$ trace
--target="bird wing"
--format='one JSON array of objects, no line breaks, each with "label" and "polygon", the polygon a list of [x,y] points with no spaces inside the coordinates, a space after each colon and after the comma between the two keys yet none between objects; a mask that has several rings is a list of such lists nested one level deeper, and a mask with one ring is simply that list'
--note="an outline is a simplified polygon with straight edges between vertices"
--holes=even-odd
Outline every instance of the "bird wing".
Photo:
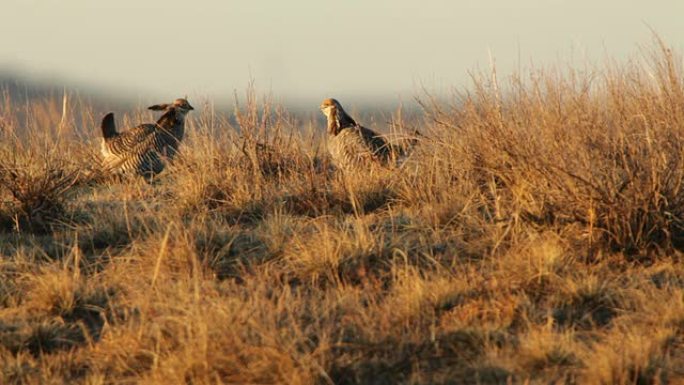
[{"label": "bird wing", "polygon": [[156,124],[142,124],[119,134],[115,137],[105,141],[106,153],[103,162],[104,169],[111,171],[117,170],[126,172],[130,171],[134,171],[142,175],[153,174],[160,172],[164,168],[164,164],[160,156],[158,146],[159,136],[156,129]]},{"label": "bird wing", "polygon": [[328,148],[336,165],[344,168],[365,165],[369,165],[375,162],[386,162],[388,152],[385,150],[386,144],[385,140],[372,131],[358,126],[343,129],[338,135],[329,137]]},{"label": "bird wing", "polygon": [[106,145],[109,152],[114,155],[123,155],[140,150],[142,148],[153,146],[155,138],[154,137],[156,125],[154,124],[143,124],[120,133],[115,136],[110,138],[105,138]]},{"label": "bird wing", "polygon": [[382,162],[386,162],[390,160],[391,154],[391,148],[387,140],[375,132],[363,126],[357,126],[355,128],[368,151],[372,153],[373,158]]}]

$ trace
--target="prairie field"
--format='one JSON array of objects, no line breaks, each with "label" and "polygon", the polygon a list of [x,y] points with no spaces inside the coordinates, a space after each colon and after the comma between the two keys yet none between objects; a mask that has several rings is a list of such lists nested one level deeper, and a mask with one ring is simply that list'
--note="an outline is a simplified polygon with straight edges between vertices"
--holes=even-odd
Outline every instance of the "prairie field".
[{"label": "prairie field", "polygon": [[[326,130],[320,120],[299,118],[252,88],[238,94],[234,111],[216,111],[210,102],[194,100],[180,156],[150,184],[140,178],[109,178],[98,173],[101,111],[77,98],[48,98],[15,104],[8,93],[0,98],[0,384],[657,384],[684,383],[684,88],[680,57],[659,43],[627,62],[520,70],[514,74],[497,74],[494,69],[472,73],[471,84],[440,98],[421,91],[416,111],[397,110],[373,119],[359,117],[358,122],[401,141],[416,130],[422,134],[409,159],[400,166],[343,172],[334,169],[326,152]],[[141,106],[116,121],[121,128],[155,119]]]}]

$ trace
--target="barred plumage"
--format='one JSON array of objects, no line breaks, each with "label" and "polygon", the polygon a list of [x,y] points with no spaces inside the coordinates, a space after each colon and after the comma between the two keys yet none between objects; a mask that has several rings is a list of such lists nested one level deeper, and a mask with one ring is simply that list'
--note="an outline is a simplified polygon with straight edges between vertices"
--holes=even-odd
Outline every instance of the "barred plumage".
[{"label": "barred plumage", "polygon": [[171,104],[152,105],[149,109],[165,111],[155,124],[143,124],[121,133],[116,133],[113,114],[109,113],[103,118],[102,125],[103,140],[101,150],[103,157],[103,171],[114,173],[133,173],[150,178],[164,170],[166,162],[172,160],[177,153],[184,135],[185,115],[194,108],[184,99],[178,99]]},{"label": "barred plumage", "polygon": [[370,167],[376,164],[387,165],[395,159],[397,151],[387,140],[373,131],[357,124],[344,110],[338,100],[329,98],[324,100],[320,107],[327,118],[328,136],[328,150],[336,167],[346,169],[365,167]]}]

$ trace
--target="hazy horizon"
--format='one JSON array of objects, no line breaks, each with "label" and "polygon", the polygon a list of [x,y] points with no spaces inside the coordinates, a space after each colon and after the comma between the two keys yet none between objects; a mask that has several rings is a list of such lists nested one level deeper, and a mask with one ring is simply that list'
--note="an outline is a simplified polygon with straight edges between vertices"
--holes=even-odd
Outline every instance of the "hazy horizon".
[{"label": "hazy horizon", "polygon": [[364,2],[356,0],[339,3],[302,0],[287,3],[275,1],[245,2],[150,0],[143,3],[128,0],[106,3],[78,0],[63,4],[55,0],[9,0],[5,7],[6,19],[0,27],[3,36],[10,36],[0,48],[0,69],[35,79],[62,79],[106,93],[131,98],[167,98],[183,95],[231,100],[234,90],[242,92],[253,78],[259,90],[271,90],[275,96],[299,104],[316,103],[325,97],[395,101],[413,96],[422,85],[438,92],[440,88],[467,85],[469,70],[488,67],[491,54],[500,73],[507,74],[530,65],[547,65],[570,61],[597,62],[607,55],[620,60],[638,52],[639,45],[649,45],[653,30],[680,52],[683,27],[678,19],[684,12],[684,2],[664,1],[653,4],[612,0],[602,2],[550,0],[524,0],[511,4],[502,0],[483,2],[434,0],[417,3],[406,0]]}]

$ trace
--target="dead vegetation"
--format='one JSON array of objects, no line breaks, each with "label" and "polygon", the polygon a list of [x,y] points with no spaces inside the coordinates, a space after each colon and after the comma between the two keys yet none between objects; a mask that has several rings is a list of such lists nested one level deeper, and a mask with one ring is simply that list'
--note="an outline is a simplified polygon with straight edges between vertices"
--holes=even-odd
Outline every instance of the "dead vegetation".
[{"label": "dead vegetation", "polygon": [[[273,383],[294,384],[502,384],[511,383],[656,384],[680,382],[684,376],[684,193],[684,91],[680,61],[662,44],[655,54],[623,65],[591,70],[535,70],[499,81],[495,72],[473,75],[473,85],[445,100],[422,96],[420,120],[404,121],[400,110],[391,122],[392,128],[419,128],[423,134],[414,154],[401,168],[338,173],[328,165],[322,131],[304,124],[250,89],[230,118],[206,109],[190,120],[181,155],[152,185],[136,179],[92,182],[84,156],[97,146],[97,133],[69,118],[74,113],[53,100],[21,113],[5,99],[0,115],[12,128],[0,145],[0,383],[167,384]],[[93,122],[85,105],[81,122]]]}]

